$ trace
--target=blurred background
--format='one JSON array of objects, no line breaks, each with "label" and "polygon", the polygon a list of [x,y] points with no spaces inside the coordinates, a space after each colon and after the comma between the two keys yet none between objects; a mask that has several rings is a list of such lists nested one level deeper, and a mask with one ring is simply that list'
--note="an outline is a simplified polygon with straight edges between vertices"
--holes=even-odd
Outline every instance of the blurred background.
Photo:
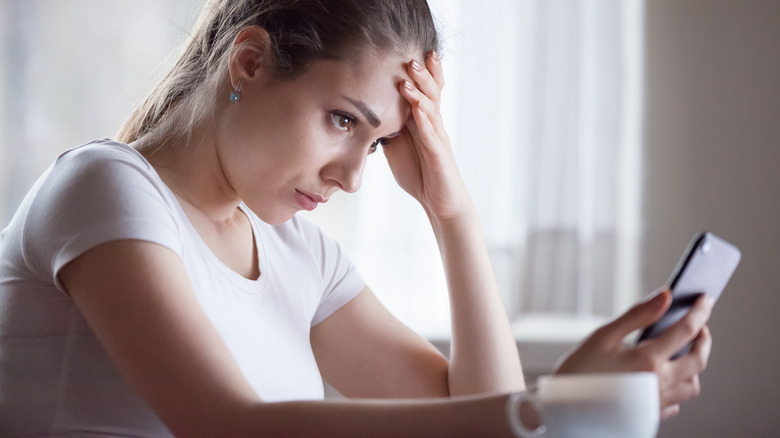
[{"label": "blurred background", "polygon": [[[703,395],[684,406],[682,415],[661,425],[659,437],[779,436],[780,352],[772,335],[778,332],[780,237],[780,69],[780,1],[761,0],[431,0],[444,41],[443,54],[446,79],[443,112],[462,173],[478,207],[492,260],[529,376],[549,373],[557,357],[599,324],[617,314],[665,282],[689,240],[702,229],[714,232],[742,248],[743,260],[715,310],[710,325],[715,341],[708,370],[702,376]],[[96,138],[111,137],[172,60],[197,16],[203,0],[0,0],[0,229],[7,224],[27,190],[61,152]],[[359,194],[336,197],[309,216],[340,241],[383,302],[404,322],[442,346],[449,337],[447,297],[436,246],[422,210],[396,186],[380,153],[370,158]]]}]

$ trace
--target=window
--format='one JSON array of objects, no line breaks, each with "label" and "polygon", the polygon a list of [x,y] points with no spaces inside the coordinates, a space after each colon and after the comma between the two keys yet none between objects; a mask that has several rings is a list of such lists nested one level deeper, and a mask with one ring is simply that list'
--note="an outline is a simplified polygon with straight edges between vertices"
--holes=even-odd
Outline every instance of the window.
[{"label": "window", "polygon": [[167,57],[185,37],[197,18],[202,0],[142,0],[120,1],[82,0],[57,1],[39,0],[0,0],[0,101],[0,229],[5,227],[25,194],[36,180],[61,152],[97,138],[113,137],[136,105],[152,87],[168,61]]},{"label": "window", "polygon": [[[642,0],[430,0],[444,33],[445,89],[443,111],[461,171],[478,208],[489,249],[508,310],[519,338],[533,340],[577,339],[595,324],[621,311],[637,298],[640,189],[640,145],[642,94]],[[61,151],[97,137],[112,136],[137,102],[153,84],[171,49],[184,37],[197,16],[200,0],[138,0],[122,2],[21,0],[0,3],[0,14],[5,31],[0,49],[0,142],[0,218],[5,225],[30,185]],[[313,214],[316,221],[341,241],[381,300],[402,320],[429,338],[446,339],[449,335],[448,299],[438,251],[423,210],[396,185],[380,152],[369,159],[362,190],[356,195],[338,195]]]},{"label": "window", "polygon": [[[642,25],[642,1],[514,0],[475,2],[464,0],[430,1],[444,32],[444,60],[446,79],[443,113],[463,177],[480,212],[484,232],[506,306],[520,340],[573,342],[596,326],[629,306],[639,295],[640,172]],[[447,297],[439,255],[426,218],[418,204],[396,187],[386,163],[379,155],[370,157],[361,191],[350,199],[340,198],[314,217],[341,240],[381,300],[403,321],[432,339],[450,336]]]}]

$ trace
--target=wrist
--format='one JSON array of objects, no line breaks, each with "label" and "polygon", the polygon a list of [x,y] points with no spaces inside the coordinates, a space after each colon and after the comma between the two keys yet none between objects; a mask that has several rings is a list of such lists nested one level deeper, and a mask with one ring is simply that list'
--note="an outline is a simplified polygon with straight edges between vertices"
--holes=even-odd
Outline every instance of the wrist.
[{"label": "wrist", "polygon": [[460,208],[451,210],[444,214],[436,214],[428,208],[424,206],[424,210],[435,231],[454,228],[470,227],[479,224],[478,214],[476,208],[469,198],[466,201],[461,203]]}]

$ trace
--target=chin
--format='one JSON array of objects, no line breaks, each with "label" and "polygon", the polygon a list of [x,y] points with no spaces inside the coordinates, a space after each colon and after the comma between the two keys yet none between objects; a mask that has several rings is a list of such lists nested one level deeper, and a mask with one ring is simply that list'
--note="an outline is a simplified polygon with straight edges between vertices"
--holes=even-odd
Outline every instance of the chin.
[{"label": "chin", "polygon": [[284,223],[290,220],[297,212],[297,210],[287,211],[264,212],[252,210],[262,221],[270,225],[279,225]]}]

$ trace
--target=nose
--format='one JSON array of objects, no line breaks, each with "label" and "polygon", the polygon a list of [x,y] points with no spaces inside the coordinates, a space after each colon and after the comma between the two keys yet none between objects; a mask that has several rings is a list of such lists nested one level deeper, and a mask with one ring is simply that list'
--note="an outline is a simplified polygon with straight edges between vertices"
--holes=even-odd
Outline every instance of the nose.
[{"label": "nose", "polygon": [[348,152],[343,153],[337,156],[322,169],[322,177],[327,181],[332,181],[342,190],[349,193],[354,193],[360,188],[362,180],[362,175],[367,155],[353,150]]}]

